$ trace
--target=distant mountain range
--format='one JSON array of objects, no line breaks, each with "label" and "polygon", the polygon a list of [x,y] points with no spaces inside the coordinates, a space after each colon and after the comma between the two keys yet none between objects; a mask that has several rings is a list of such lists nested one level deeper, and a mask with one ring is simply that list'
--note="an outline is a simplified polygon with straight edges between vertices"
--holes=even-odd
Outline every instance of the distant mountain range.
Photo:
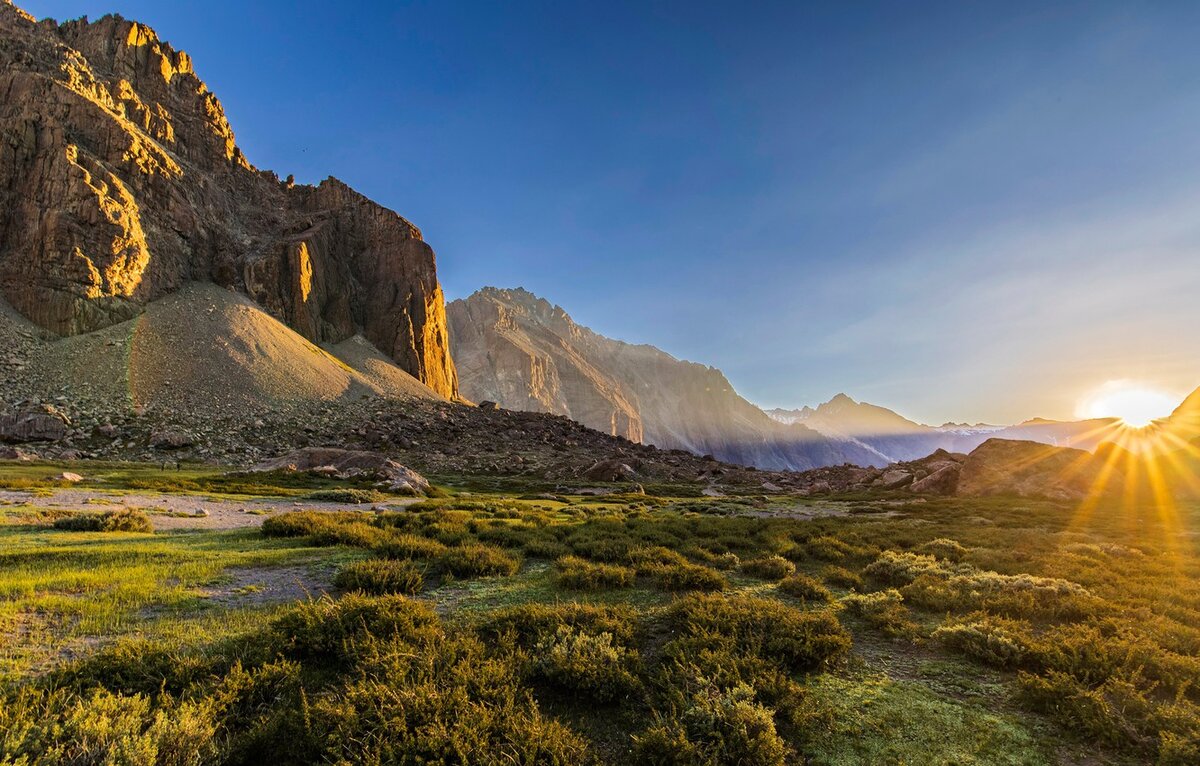
[{"label": "distant mountain range", "polygon": [[[1032,419],[1016,425],[963,424],[925,425],[908,419],[891,410],[840,394],[815,408],[763,410],[739,395],[719,369],[678,359],[652,346],[630,344],[605,337],[575,323],[565,310],[525,290],[486,288],[447,305],[452,355],[457,366],[462,394],[473,401],[490,400],[506,408],[566,415],[590,427],[639,442],[715,456],[721,460],[768,469],[802,470],[846,463],[875,467],[922,458],[939,449],[966,454],[990,438],[1033,441],[1058,446],[1092,450],[1113,436],[1119,423],[1114,419],[1067,421]],[[1200,413],[1200,396],[1193,395],[1191,408]]]},{"label": "distant mountain range", "polygon": [[888,463],[919,459],[938,449],[962,453],[970,452],[989,438],[1033,441],[1058,446],[1091,450],[1111,436],[1117,424],[1116,419],[1094,419],[1079,421],[1060,421],[1034,419],[1010,426],[947,423],[938,427],[917,423],[881,406],[857,402],[844,394],[839,394],[817,408],[805,407],[798,410],[770,409],[767,414],[781,422],[805,425],[832,439],[854,441],[875,452]]}]

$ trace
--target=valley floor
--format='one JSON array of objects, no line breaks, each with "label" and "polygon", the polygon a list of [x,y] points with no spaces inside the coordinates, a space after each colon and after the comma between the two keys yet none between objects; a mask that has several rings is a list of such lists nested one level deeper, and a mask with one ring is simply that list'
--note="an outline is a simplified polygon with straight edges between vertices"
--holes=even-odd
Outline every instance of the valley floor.
[{"label": "valley floor", "polygon": [[[0,763],[298,763],[995,764],[1196,764],[1200,745],[1200,565],[1196,552],[1200,507],[1170,503],[1075,506],[1012,500],[744,497],[679,497],[647,485],[647,495],[567,496],[536,487],[498,489],[463,477],[439,477],[445,496],[416,502],[298,475],[226,475],[204,467],[14,463],[0,466]],[[155,531],[78,531],[74,518],[125,519],[142,513]],[[70,488],[53,478],[66,468],[86,478]]]}]

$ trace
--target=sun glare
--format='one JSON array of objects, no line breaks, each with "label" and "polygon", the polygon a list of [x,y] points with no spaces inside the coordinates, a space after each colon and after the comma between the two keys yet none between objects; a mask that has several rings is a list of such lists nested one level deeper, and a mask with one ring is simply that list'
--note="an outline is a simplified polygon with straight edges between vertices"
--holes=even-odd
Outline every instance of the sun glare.
[{"label": "sun glare", "polygon": [[1114,381],[1104,385],[1092,393],[1081,403],[1080,414],[1089,418],[1116,418],[1126,425],[1139,428],[1147,426],[1156,420],[1168,416],[1178,404],[1178,399],[1164,392],[1144,385],[1121,381]]}]

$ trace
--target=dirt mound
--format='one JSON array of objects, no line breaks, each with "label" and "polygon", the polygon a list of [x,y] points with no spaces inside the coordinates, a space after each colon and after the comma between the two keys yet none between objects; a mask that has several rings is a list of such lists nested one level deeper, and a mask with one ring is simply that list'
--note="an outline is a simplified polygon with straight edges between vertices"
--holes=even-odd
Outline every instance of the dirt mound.
[{"label": "dirt mound", "polygon": [[[124,410],[243,415],[372,397],[438,399],[436,394],[390,362],[360,338],[351,339],[328,351],[311,343],[242,296],[208,283],[195,283],[150,305],[140,317],[93,333],[35,343],[22,362],[21,383],[29,388],[25,395],[36,398],[63,397],[92,409],[117,412]],[[348,352],[345,362],[334,354],[340,350]]]}]

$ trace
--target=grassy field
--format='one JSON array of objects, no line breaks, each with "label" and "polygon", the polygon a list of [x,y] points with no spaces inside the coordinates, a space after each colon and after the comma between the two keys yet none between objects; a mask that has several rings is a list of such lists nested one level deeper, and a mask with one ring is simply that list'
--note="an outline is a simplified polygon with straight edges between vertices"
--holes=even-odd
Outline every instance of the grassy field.
[{"label": "grassy field", "polygon": [[[1200,764],[1200,560],[1196,554],[1200,507],[1145,502],[1074,506],[1011,500],[857,498],[848,502],[778,497],[694,498],[651,487],[658,494],[580,498],[463,483],[471,493],[426,501],[397,512],[297,512],[269,517],[260,529],[164,534],[62,531],[48,513],[17,501],[0,508],[0,675],[0,764],[378,763],[544,764]],[[277,477],[222,477],[211,470],[112,465],[88,467],[106,489],[297,497],[325,487]],[[49,491],[59,466],[0,467],[0,480],[31,494]]]}]

